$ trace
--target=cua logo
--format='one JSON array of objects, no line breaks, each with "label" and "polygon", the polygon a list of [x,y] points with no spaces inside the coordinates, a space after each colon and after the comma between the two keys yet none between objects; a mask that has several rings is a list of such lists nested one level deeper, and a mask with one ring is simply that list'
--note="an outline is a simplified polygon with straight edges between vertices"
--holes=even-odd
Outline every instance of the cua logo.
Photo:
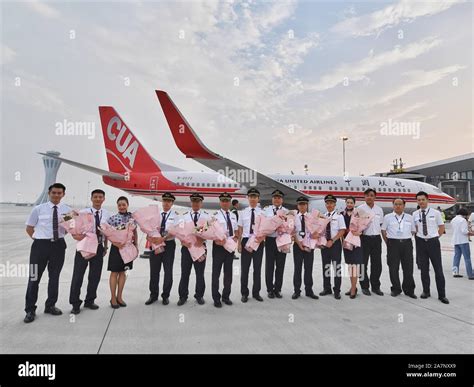
[{"label": "cua logo", "polygon": [[133,168],[136,155],[138,151],[139,144],[133,137],[132,133],[129,131],[125,140],[122,139],[127,131],[127,127],[123,124],[119,117],[115,116],[109,120],[107,128],[107,135],[110,140],[115,142],[115,146],[117,151],[121,153],[123,158],[129,160],[129,164],[130,168]]}]

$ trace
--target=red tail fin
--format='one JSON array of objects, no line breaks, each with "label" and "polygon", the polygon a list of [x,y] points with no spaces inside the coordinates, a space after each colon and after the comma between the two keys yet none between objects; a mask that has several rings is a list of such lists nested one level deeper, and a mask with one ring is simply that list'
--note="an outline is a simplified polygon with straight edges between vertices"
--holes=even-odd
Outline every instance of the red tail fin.
[{"label": "red tail fin", "polygon": [[113,107],[107,106],[100,106],[99,110],[108,163],[110,171],[115,172],[122,173],[134,171],[137,172],[146,172],[159,171],[159,168],[152,158],[127,126]]}]

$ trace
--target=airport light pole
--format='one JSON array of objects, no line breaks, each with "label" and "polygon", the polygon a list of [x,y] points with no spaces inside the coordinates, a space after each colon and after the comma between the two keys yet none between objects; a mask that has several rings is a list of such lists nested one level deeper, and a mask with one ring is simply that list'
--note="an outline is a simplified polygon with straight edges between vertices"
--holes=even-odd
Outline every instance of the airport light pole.
[{"label": "airport light pole", "polygon": [[349,138],[346,136],[341,136],[340,139],[342,140],[343,158],[343,175],[344,177],[346,173],[345,162],[345,143]]}]

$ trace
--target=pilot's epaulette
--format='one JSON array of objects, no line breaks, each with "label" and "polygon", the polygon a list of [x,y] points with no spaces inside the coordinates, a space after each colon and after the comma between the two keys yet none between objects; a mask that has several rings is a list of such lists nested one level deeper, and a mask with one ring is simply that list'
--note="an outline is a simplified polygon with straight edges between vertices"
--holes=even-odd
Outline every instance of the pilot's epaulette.
[{"label": "pilot's epaulette", "polygon": [[179,215],[178,211],[174,211],[174,214],[179,216]]},{"label": "pilot's epaulette", "polygon": [[208,214],[208,212],[204,210],[203,209],[203,213]]},{"label": "pilot's epaulette", "polygon": [[218,211],[216,211],[212,214],[215,215],[219,214],[218,213]]}]

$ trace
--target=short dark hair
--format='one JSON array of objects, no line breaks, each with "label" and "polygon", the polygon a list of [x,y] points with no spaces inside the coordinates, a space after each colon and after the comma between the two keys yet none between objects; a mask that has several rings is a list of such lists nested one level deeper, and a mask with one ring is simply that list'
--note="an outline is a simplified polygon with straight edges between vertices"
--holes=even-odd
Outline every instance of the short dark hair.
[{"label": "short dark hair", "polygon": [[465,208],[461,208],[457,211],[457,215],[466,216],[468,216],[468,210]]},{"label": "short dark hair", "polygon": [[373,192],[375,196],[377,195],[376,190],[373,188],[368,188],[364,191],[364,195],[367,195],[371,192]]},{"label": "short dark hair", "polygon": [[52,192],[50,191],[54,188],[58,188],[63,190],[64,193],[66,189],[66,187],[61,183],[55,183],[51,185],[50,185],[48,189],[48,192]]},{"label": "short dark hair", "polygon": [[397,197],[393,199],[392,203],[395,204],[393,203],[397,200],[402,200],[403,204],[406,204],[405,198],[404,200],[402,197]]},{"label": "short dark hair", "polygon": [[129,204],[128,198],[124,196],[120,196],[117,200],[117,204],[118,202],[123,200],[124,201],[128,204]]},{"label": "short dark hair", "polygon": [[345,199],[346,202],[348,199],[351,199],[355,204],[356,200],[353,196],[347,196]]},{"label": "short dark hair", "polygon": [[233,199],[231,203],[233,205],[235,205],[236,204],[240,202],[236,199]]},{"label": "short dark hair", "polygon": [[424,191],[420,191],[416,194],[416,198],[418,198],[420,196],[425,196],[427,200],[428,198],[429,200],[429,195]]},{"label": "short dark hair", "polygon": [[105,196],[105,192],[103,190],[99,189],[94,189],[91,193],[91,197],[95,194],[101,194]]}]

